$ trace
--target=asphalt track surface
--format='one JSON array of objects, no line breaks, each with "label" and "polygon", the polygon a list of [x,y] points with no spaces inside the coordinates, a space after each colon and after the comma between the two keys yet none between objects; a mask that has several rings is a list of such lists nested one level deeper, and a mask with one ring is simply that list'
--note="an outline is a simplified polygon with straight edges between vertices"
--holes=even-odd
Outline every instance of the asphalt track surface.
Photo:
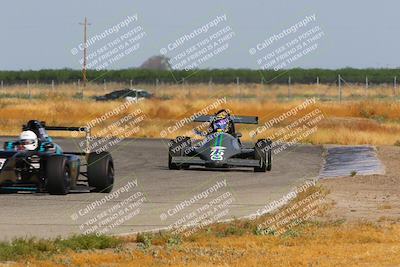
[{"label": "asphalt track surface", "polygon": [[[321,146],[297,145],[289,148],[273,156],[272,172],[255,173],[250,169],[209,170],[200,167],[187,170],[168,170],[167,165],[168,152],[166,140],[146,139],[129,139],[116,144],[110,149],[114,160],[116,177],[113,191],[120,194],[104,202],[104,197],[111,195],[103,193],[76,193],[63,196],[54,196],[46,194],[26,193],[0,194],[0,240],[7,240],[17,237],[30,237],[49,238],[93,231],[98,233],[102,231],[107,234],[121,234],[163,228],[174,224],[179,225],[194,212],[200,218],[204,207],[211,203],[215,212],[209,215],[219,220],[245,216],[253,214],[259,209],[275,200],[279,200],[306,181],[317,177],[323,163]],[[77,149],[78,140],[68,139],[54,140],[63,147],[65,151],[73,151]],[[93,209],[88,209],[91,203],[103,201]],[[185,208],[175,208],[182,202],[189,203]],[[0,138],[1,143],[8,138]],[[121,188],[126,188],[124,193]],[[221,205],[219,210],[217,204]]]}]

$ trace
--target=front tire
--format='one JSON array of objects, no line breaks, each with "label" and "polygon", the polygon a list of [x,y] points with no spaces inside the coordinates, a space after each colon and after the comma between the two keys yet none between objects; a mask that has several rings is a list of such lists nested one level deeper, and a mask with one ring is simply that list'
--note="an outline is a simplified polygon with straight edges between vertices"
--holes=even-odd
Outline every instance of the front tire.
[{"label": "front tire", "polygon": [[185,156],[184,150],[190,147],[191,147],[191,142],[190,137],[180,136],[176,138],[177,139],[170,140],[169,144],[168,159],[168,168],[171,170],[188,169],[190,166],[187,164],[178,164],[172,163],[172,157]]},{"label": "front tire", "polygon": [[271,171],[272,167],[272,141],[268,139],[266,140],[267,142],[267,146],[266,150],[267,148],[266,154],[267,152],[267,168],[266,166],[267,171]]},{"label": "front tire", "polygon": [[97,192],[110,193],[112,190],[114,182],[114,167],[112,158],[109,152],[102,152],[98,154],[96,153],[91,153],[88,155],[87,162],[88,166],[87,167],[88,183],[90,187],[94,187],[93,191]]},{"label": "front tire", "polygon": [[70,185],[71,181],[70,174],[70,170],[65,157],[61,155],[53,155],[47,159],[46,167],[45,171],[46,183],[46,190],[52,195],[65,195],[69,193]]},{"label": "front tire", "polygon": [[259,160],[260,166],[256,167],[254,167],[254,171],[257,172],[262,172],[271,171],[272,167],[272,141],[268,139],[261,139],[257,141],[257,142],[254,149],[254,154],[255,152],[254,159]]}]

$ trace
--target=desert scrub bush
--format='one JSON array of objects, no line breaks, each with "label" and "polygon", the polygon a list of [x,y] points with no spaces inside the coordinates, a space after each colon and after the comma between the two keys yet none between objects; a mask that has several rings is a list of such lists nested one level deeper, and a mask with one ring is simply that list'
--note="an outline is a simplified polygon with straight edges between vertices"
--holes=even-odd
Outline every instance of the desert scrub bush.
[{"label": "desert scrub bush", "polygon": [[149,248],[152,244],[153,235],[150,233],[139,233],[138,235],[137,233],[136,242],[137,242],[139,247],[143,249],[145,249]]},{"label": "desert scrub bush", "polygon": [[7,242],[0,242],[0,261],[9,261],[30,258],[28,257],[42,258],[68,250],[76,251],[96,249],[116,248],[121,245],[122,241],[116,237],[100,235],[101,236],[94,235],[77,235],[64,239],[59,238],[53,239],[20,238]]}]

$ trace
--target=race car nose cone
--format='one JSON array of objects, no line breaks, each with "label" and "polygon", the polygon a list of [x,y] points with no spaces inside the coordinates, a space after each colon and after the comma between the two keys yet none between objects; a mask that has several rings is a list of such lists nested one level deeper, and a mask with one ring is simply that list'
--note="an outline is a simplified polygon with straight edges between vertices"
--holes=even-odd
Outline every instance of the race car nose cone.
[{"label": "race car nose cone", "polygon": [[224,160],[225,161],[234,155],[241,152],[237,146],[232,146],[233,142],[237,142],[234,137],[229,134],[225,133],[217,133],[207,136],[208,140],[200,147],[197,150],[197,151],[202,159],[208,162],[213,162],[213,164],[220,164],[218,165],[224,164]]}]

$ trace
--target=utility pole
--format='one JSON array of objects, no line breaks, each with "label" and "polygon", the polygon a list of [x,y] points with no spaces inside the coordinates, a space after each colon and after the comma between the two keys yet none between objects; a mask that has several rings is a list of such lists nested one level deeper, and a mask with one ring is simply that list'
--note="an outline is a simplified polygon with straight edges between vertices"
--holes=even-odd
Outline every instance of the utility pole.
[{"label": "utility pole", "polygon": [[236,84],[239,90],[239,97],[240,101],[242,97],[242,88],[240,86],[240,82],[239,77],[236,77]]},{"label": "utility pole", "polygon": [[29,99],[31,99],[31,92],[29,80],[27,80],[27,85],[28,91]]},{"label": "utility pole", "polygon": [[160,82],[158,78],[156,78],[155,85],[155,90],[154,92],[157,96],[158,92],[159,84]]},{"label": "utility pole", "polygon": [[288,79],[288,100],[290,100],[291,96],[291,76],[289,76]]},{"label": "utility pole", "polygon": [[83,62],[82,71],[83,87],[86,87],[86,82],[87,78],[86,73],[87,53],[87,26],[92,24],[87,22],[87,18],[85,16],[84,23],[79,23],[79,24],[84,26],[84,41]]},{"label": "utility pole", "polygon": [[339,101],[341,104],[342,99],[342,95],[341,80],[341,76],[339,73],[338,78],[338,82],[339,96]]}]

